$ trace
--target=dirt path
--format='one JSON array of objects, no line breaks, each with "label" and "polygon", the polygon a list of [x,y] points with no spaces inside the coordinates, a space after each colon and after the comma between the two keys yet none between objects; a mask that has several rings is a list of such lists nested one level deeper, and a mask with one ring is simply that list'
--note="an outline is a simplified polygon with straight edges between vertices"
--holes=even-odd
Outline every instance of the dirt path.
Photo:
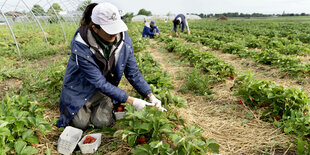
[{"label": "dirt path", "polygon": [[[30,63],[23,63],[22,61],[18,61],[13,65],[18,69],[22,68],[29,69],[34,69],[38,71],[39,72],[43,69],[45,68],[52,63],[60,59],[63,59],[64,57],[68,57],[68,55],[62,54],[57,54],[55,55],[46,57],[36,60],[35,60]],[[21,89],[22,87],[22,80],[21,80],[17,78],[9,78],[9,79],[2,81],[0,81],[0,90],[2,93],[7,92],[11,90]],[[1,93],[0,96],[1,98]]]},{"label": "dirt path", "polygon": [[188,64],[181,64],[176,62],[179,60],[175,53],[168,53],[160,50],[160,46],[164,44],[152,41],[149,50],[151,54],[161,65],[162,69],[167,71],[172,76],[170,81],[174,81],[175,89],[171,92],[187,99],[188,103],[186,108],[182,108],[177,110],[180,116],[186,119],[187,124],[196,124],[205,130],[203,134],[206,138],[213,138],[217,140],[220,145],[220,154],[256,154],[265,151],[282,153],[286,150],[279,149],[278,145],[285,146],[289,142],[295,141],[293,136],[286,135],[279,129],[275,128],[269,123],[259,120],[259,115],[242,105],[237,105],[238,99],[232,95],[233,93],[229,89],[233,84],[233,80],[227,80],[225,84],[220,84],[213,89],[216,93],[215,97],[211,100],[208,100],[204,97],[195,95],[191,93],[185,93],[183,94],[177,91],[184,81],[177,76],[184,74],[190,68]]},{"label": "dirt path", "polygon": [[298,88],[303,88],[305,92],[309,95],[310,95],[310,78],[306,79],[303,83],[299,81],[299,82],[295,79],[286,76],[286,77],[281,76],[281,73],[278,68],[266,65],[259,64],[250,59],[245,58],[241,58],[236,55],[225,53],[219,50],[213,50],[203,45],[193,43],[189,43],[184,40],[182,40],[185,44],[189,44],[197,48],[200,48],[201,51],[210,52],[219,58],[223,60],[228,63],[232,64],[236,69],[237,70],[244,72],[251,71],[255,73],[255,78],[261,80],[273,81],[274,82],[278,85],[280,85],[286,88],[291,88],[289,87]]},{"label": "dirt path", "polygon": [[226,62],[232,64],[237,70],[245,72],[248,71],[253,71],[255,74],[255,78],[258,79],[263,80],[272,81],[286,88],[292,87],[297,88],[304,88],[306,93],[310,96],[310,80],[309,78],[307,84],[298,84],[295,79],[294,79],[287,77],[281,77],[279,69],[272,67],[260,64],[257,63],[249,59],[241,58],[235,55],[229,54],[224,53],[220,51],[213,51],[204,46],[205,47],[202,47],[203,51],[212,53]]}]

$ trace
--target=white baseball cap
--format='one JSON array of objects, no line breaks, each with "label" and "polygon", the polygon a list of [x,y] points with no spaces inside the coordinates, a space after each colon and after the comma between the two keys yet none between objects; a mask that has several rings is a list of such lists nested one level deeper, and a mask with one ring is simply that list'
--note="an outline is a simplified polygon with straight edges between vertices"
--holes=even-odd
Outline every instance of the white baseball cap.
[{"label": "white baseball cap", "polygon": [[106,3],[100,3],[93,8],[92,12],[91,19],[94,24],[100,25],[100,26],[106,33],[111,34],[117,34],[121,32],[129,30],[128,29],[128,28],[121,18],[118,10],[117,7],[110,3]]},{"label": "white baseball cap", "polygon": [[182,23],[181,17],[179,17],[175,20],[179,20],[181,24],[181,21]]}]

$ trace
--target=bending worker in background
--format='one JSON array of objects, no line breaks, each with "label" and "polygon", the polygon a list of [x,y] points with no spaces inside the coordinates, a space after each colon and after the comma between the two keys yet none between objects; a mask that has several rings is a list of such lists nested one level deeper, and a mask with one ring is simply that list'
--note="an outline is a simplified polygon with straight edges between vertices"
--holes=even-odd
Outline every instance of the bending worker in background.
[{"label": "bending worker in background", "polygon": [[182,14],[178,14],[172,22],[173,22],[173,28],[170,33],[170,35],[171,37],[173,32],[177,33],[176,34],[176,38],[177,37],[179,36],[177,32],[177,26],[182,27],[181,33],[182,32],[184,32],[184,27],[186,26],[188,36],[189,34],[190,36],[190,32],[187,20],[185,16],[185,15]]},{"label": "bending worker in background", "polygon": [[156,26],[154,21],[149,22],[151,23],[145,23],[145,25],[143,29],[142,36],[142,37],[146,37],[155,38],[153,37],[159,35],[159,30],[157,26]]},{"label": "bending worker in background", "polygon": [[[70,125],[82,129],[87,129],[90,123],[99,128],[105,126],[111,126],[115,122],[112,111],[115,104],[124,103],[132,104],[138,110],[143,109],[146,105],[151,106],[155,105],[160,109],[164,111],[165,109],[161,107],[161,101],[154,96],[149,86],[137,68],[137,63],[135,58],[131,40],[126,31],[128,30],[127,26],[121,19],[118,9],[110,3],[92,3],[86,7],[81,20],[81,25],[75,34],[71,43],[71,55],[69,59],[64,78],[63,83],[59,106],[60,110],[60,118],[57,123],[57,127],[64,127]],[[129,96],[126,92],[118,87],[123,74],[137,91],[142,96],[148,99],[149,102]]]}]

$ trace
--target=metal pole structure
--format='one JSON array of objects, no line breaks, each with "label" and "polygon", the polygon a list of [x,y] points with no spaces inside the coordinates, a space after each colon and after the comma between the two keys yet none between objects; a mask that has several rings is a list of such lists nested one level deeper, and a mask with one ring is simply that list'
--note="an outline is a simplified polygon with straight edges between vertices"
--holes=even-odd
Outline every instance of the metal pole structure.
[{"label": "metal pole structure", "polygon": [[31,19],[29,19],[27,14],[26,13],[26,18],[29,23],[32,27],[32,29],[34,29],[32,21],[29,20]]},{"label": "metal pole structure", "polygon": [[[13,18],[9,19],[9,21],[12,23],[14,29],[16,26],[15,26],[15,22],[14,21],[15,20],[14,14],[13,14]],[[13,20],[14,19],[14,20]]]},{"label": "metal pole structure", "polygon": [[2,8],[0,11],[3,17],[4,17],[7,24],[10,30],[12,36],[15,42],[16,46],[19,56],[20,60],[21,58],[20,50],[18,44],[18,43],[15,36],[13,31],[8,21],[6,16],[5,15],[2,11]]},{"label": "metal pole structure", "polygon": [[[83,10],[86,10],[84,9],[88,6],[87,5],[83,5],[83,1],[79,0],[78,0],[81,5],[82,3]],[[79,19],[81,19],[81,14],[78,15]],[[72,0],[70,0],[74,2],[73,3],[75,2]]]},{"label": "metal pole structure", "polygon": [[58,15],[57,14],[57,13],[54,8],[49,2],[48,0],[47,1],[48,3],[52,9],[56,16],[58,20],[59,21],[62,28],[63,34],[64,32],[64,37],[65,41],[67,41],[65,31],[63,27],[62,23]]},{"label": "metal pole structure", "polygon": [[[20,0],[19,0],[14,10],[14,16],[15,14],[15,13],[19,4],[20,4]],[[22,25],[23,30],[25,31],[25,27],[23,22],[22,22],[18,25]],[[20,16],[19,19],[20,20],[21,20]],[[17,18],[17,15],[16,16]],[[14,20],[14,22],[15,22],[15,21]]]},{"label": "metal pole structure", "polygon": [[[77,29],[77,26],[76,22],[72,16],[70,16],[74,24],[76,29]],[[65,7],[68,12],[69,10],[65,4],[64,4],[62,0],[61,1],[62,3]]]},{"label": "metal pole structure", "polygon": [[28,9],[29,11],[30,9],[31,14],[32,14],[36,21],[39,25],[41,29],[47,43],[48,43],[48,41],[45,33],[40,23],[32,11],[29,7],[24,1],[25,0],[21,0]]}]

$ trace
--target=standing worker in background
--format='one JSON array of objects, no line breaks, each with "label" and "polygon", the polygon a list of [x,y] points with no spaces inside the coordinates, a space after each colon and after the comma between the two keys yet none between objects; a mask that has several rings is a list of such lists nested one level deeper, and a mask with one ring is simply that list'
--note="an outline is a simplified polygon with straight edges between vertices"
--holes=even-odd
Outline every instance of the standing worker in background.
[{"label": "standing worker in background", "polygon": [[154,21],[149,22],[151,23],[146,23],[143,29],[142,36],[142,37],[146,37],[155,38],[153,37],[159,35],[159,31],[157,26],[156,26]]},{"label": "standing worker in background", "polygon": [[187,20],[185,16],[186,15],[180,14],[178,14],[173,21],[174,26],[173,27],[173,28],[170,33],[170,36],[172,36],[173,30],[176,34],[176,37],[178,37],[177,28],[178,24],[181,28],[182,27],[181,33],[182,32],[184,32],[184,26],[186,26],[187,30],[187,34],[190,35],[190,32]]},{"label": "standing worker in background", "polygon": [[[118,103],[126,103],[131,104],[138,110],[143,109],[146,105],[151,106],[155,105],[160,109],[164,111],[165,109],[161,107],[161,101],[154,96],[149,86],[139,71],[132,46],[132,42],[126,31],[128,29],[126,25],[121,19],[118,9],[110,3],[92,3],[86,7],[81,20],[81,26],[76,32],[71,43],[71,55],[69,59],[64,78],[63,83],[59,106],[60,110],[60,117],[57,123],[57,127],[64,127],[70,125],[82,129],[86,129],[91,124],[98,128],[105,126],[112,126],[115,120],[112,113],[114,105]],[[149,102],[129,96],[126,92],[118,87],[123,75],[123,73],[130,83],[143,97],[147,98]]]}]

